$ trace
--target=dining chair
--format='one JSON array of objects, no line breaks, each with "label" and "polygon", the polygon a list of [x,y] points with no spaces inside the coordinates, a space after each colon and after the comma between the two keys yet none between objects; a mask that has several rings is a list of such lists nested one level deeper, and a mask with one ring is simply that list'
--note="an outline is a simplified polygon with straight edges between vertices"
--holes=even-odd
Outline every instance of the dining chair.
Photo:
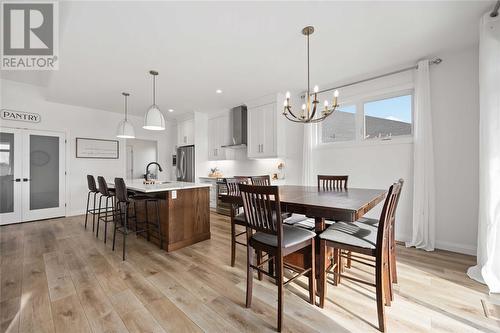
[{"label": "dining chair", "polygon": [[[384,306],[391,306],[391,297],[390,292],[391,288],[389,264],[390,260],[389,247],[391,227],[394,223],[394,218],[398,201],[397,199],[401,189],[401,184],[398,182],[391,185],[388,192],[379,221],[378,226],[374,226],[360,222],[336,222],[319,235],[320,241],[320,267],[322,267],[320,274],[320,284],[319,288],[320,294],[320,307],[323,308],[325,299],[327,292],[327,274],[333,274],[334,280],[343,277],[354,281],[360,283],[368,284],[376,289],[376,296],[379,330],[384,332],[386,328]],[[367,262],[361,259],[354,259],[358,262],[375,268],[375,283],[370,282],[347,275],[342,274],[340,265],[341,261],[340,257],[342,250],[348,250],[354,253],[358,253],[370,257],[375,258],[375,262]],[[328,246],[334,249],[334,254],[338,259],[335,264],[330,264],[326,269],[326,255]]]},{"label": "dining chair", "polygon": [[[264,274],[274,279],[278,287],[278,307],[277,330],[281,332],[283,325],[283,308],[284,286],[304,275],[308,276],[309,292],[309,300],[311,304],[315,304],[316,289],[315,268],[315,232],[283,224],[280,205],[279,190],[277,186],[260,186],[239,184],[243,205],[246,224],[247,248],[247,276],[246,307],[250,309],[252,298],[253,274],[254,268],[259,273]],[[295,266],[284,263],[283,257],[300,250],[305,252],[305,269],[301,269]],[[262,267],[272,259],[275,265],[274,273],[266,272]],[[264,262],[258,255],[256,264],[254,262],[254,251],[268,253],[269,257]],[[291,270],[296,274],[284,282],[284,268]]]},{"label": "dining chair", "polygon": [[[390,227],[390,236],[389,247],[390,261],[389,261],[391,284],[396,284],[398,280],[397,281],[396,256],[396,252],[395,229],[395,216],[393,216],[393,223]],[[379,220],[371,218],[362,218],[358,221],[373,226],[378,226]],[[400,197],[404,183],[404,181],[401,177],[397,182],[402,186],[397,196],[396,201],[396,205],[398,205]],[[391,285],[391,300],[392,298],[392,287]],[[395,214],[395,209],[392,213]]]},{"label": "dining chair", "polygon": [[317,184],[318,190],[330,190],[343,189],[347,189],[348,181],[348,176],[346,175],[317,175]]},{"label": "dining chair", "polygon": [[[231,232],[231,266],[234,267],[235,266],[236,244],[246,246],[247,244],[237,240],[237,237],[244,235],[247,231],[236,233],[236,225],[244,226],[246,225],[245,220],[244,213],[239,213],[241,206],[235,204],[231,204],[230,214]],[[239,188],[238,186],[240,183],[247,184],[251,181],[249,177],[245,177],[239,176],[240,177],[226,178],[223,179],[225,185],[227,189],[227,195],[234,196],[239,196],[240,194]]]},{"label": "dining chair", "polygon": [[271,179],[269,175],[263,175],[261,176],[252,176],[250,177],[252,186],[253,185],[266,186],[270,186],[271,184]]}]

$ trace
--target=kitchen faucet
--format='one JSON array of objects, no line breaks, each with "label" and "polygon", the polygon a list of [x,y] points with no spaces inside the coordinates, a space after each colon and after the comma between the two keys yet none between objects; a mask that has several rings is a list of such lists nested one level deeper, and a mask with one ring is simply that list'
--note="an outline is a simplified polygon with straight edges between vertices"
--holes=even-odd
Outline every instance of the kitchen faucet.
[{"label": "kitchen faucet", "polygon": [[151,175],[149,171],[149,167],[153,164],[157,165],[158,167],[158,171],[161,172],[163,171],[161,165],[160,167],[159,163],[155,162],[150,162],[146,167],[146,174],[144,176],[145,180],[150,180],[151,177],[149,176]]}]

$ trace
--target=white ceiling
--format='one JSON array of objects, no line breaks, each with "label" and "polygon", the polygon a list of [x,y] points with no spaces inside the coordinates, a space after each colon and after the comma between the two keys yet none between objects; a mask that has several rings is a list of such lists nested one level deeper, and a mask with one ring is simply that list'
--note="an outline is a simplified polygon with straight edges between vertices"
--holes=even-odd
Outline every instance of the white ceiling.
[{"label": "white ceiling", "polygon": [[[312,84],[325,85],[365,74],[416,62],[419,58],[438,55],[444,50],[458,49],[477,42],[479,17],[492,8],[494,1],[349,2],[120,2],[80,2],[60,2],[60,70],[53,72],[2,72],[4,78],[47,86],[47,100],[113,111],[122,112],[122,91],[130,92],[130,112],[141,115],[151,103],[151,83],[148,69],[158,70],[158,103],[164,112],[171,108],[176,110],[172,115],[193,111],[212,112],[232,107],[248,100],[279,91],[303,89],[305,84],[305,40],[300,31],[305,25],[314,25],[316,30],[311,39],[311,68]],[[223,94],[216,94],[215,89],[223,89]]]}]

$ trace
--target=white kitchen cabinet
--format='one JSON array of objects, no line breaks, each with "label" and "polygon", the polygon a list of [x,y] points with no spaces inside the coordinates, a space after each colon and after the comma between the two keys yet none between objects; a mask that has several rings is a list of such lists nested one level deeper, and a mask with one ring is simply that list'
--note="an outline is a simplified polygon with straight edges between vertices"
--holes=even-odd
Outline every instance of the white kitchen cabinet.
[{"label": "white kitchen cabinet", "polygon": [[186,119],[188,120],[179,121],[177,127],[177,145],[180,146],[190,145],[194,144],[194,119]]},{"label": "white kitchen cabinet", "polygon": [[283,156],[284,152],[284,145],[286,138],[284,138],[284,124],[281,113],[281,109],[278,109],[278,100],[282,96],[278,95],[275,100],[259,105],[253,106],[249,106],[248,111],[248,158],[274,158]]},{"label": "white kitchen cabinet", "polygon": [[226,149],[221,147],[230,144],[230,129],[229,118],[228,114],[223,116],[216,117],[208,120],[208,160],[223,160],[227,159]]}]

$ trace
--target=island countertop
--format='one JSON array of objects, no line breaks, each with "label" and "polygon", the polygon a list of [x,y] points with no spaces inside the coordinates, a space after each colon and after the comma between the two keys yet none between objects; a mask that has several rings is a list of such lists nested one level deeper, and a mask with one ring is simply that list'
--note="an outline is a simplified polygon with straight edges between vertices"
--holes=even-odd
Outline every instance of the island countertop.
[{"label": "island countertop", "polygon": [[[181,190],[208,187],[212,184],[204,183],[180,182],[178,181],[166,182],[162,182],[155,184],[144,184],[142,179],[136,179],[130,180],[124,180],[128,189],[135,191],[146,193],[150,193],[165,192]],[[111,181],[109,184],[114,187],[114,185]]]}]

